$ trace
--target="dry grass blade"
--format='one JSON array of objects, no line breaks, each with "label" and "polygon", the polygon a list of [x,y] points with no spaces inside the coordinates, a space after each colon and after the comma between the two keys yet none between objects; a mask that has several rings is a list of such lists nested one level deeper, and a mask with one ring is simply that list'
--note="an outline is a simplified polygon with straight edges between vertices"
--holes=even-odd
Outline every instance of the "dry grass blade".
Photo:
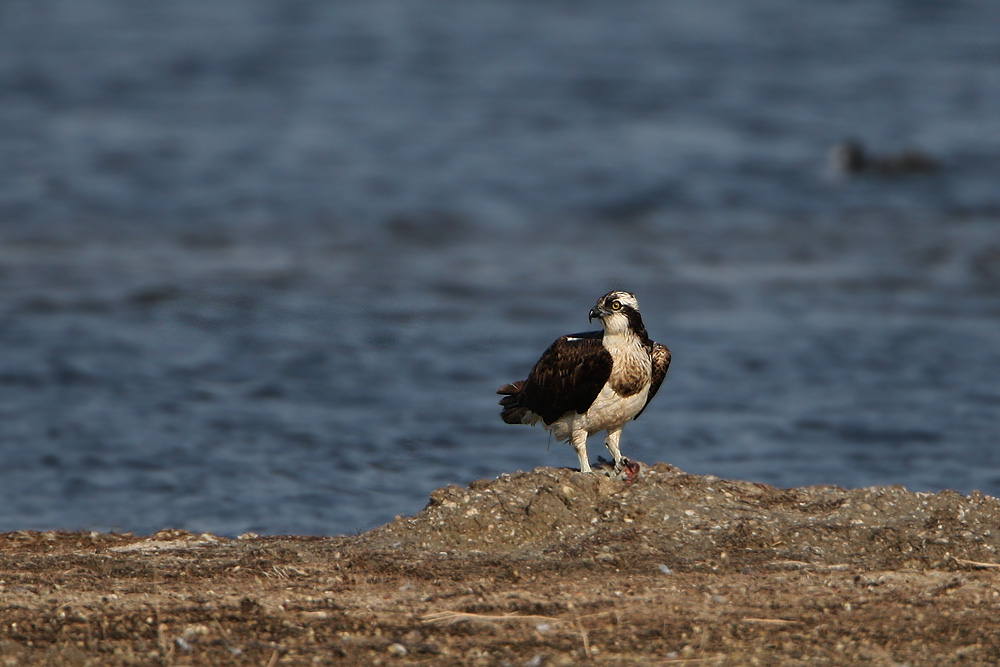
[{"label": "dry grass blade", "polygon": [[793,625],[801,625],[801,621],[782,619],[746,617],[741,619],[741,623],[752,625],[779,627],[783,627]]},{"label": "dry grass blade", "polygon": [[779,569],[806,570],[828,571],[837,571],[849,569],[850,565],[846,563],[832,564],[821,564],[792,560],[781,560],[779,561],[771,561],[767,566]]},{"label": "dry grass blade", "polygon": [[536,615],[521,615],[515,614],[491,615],[451,611],[442,611],[426,614],[420,618],[422,622],[440,625],[449,625],[466,621],[499,622],[524,621],[531,622],[545,622],[551,624],[563,623],[561,619]]},{"label": "dry grass blade", "polygon": [[995,569],[1000,568],[1000,564],[994,563],[972,561],[972,560],[963,559],[952,556],[952,559],[955,563],[979,569]]},{"label": "dry grass blade", "polygon": [[589,637],[587,632],[580,621],[579,615],[576,617],[575,623],[581,636],[584,655],[589,659],[593,658],[590,648]]}]

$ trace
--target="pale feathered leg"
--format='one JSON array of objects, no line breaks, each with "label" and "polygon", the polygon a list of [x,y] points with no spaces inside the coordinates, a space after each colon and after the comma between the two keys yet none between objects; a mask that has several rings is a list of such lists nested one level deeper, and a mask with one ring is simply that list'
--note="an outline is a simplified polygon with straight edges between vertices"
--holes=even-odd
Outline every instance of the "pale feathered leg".
[{"label": "pale feathered leg", "polygon": [[575,450],[578,456],[581,473],[591,473],[592,471],[589,463],[589,459],[587,451],[587,437],[588,435],[586,430],[573,430],[571,437],[571,443]]},{"label": "pale feathered leg", "polygon": [[616,428],[608,429],[605,444],[609,452],[612,456],[614,460],[614,475],[620,473],[624,466],[626,461],[620,452],[619,443],[623,428],[623,425]]}]

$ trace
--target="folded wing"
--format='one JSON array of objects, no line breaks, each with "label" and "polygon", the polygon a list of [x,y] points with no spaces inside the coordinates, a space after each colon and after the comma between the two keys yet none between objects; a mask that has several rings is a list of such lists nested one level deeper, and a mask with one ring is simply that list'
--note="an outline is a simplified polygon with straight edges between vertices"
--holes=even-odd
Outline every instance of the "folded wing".
[{"label": "folded wing", "polygon": [[612,369],[612,358],[602,344],[603,332],[588,332],[560,337],[543,353],[526,380],[506,385],[497,392],[506,395],[500,404],[506,406],[502,416],[509,423],[518,423],[524,415],[526,410],[540,416],[547,426],[572,410],[581,414],[587,411],[608,380]]}]

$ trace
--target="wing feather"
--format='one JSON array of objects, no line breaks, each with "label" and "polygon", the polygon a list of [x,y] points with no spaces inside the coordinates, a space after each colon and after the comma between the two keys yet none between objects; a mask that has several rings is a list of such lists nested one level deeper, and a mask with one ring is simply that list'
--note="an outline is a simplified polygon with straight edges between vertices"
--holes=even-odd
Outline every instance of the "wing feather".
[{"label": "wing feather", "polygon": [[651,386],[650,384],[646,402],[642,409],[633,419],[637,419],[642,413],[657,392],[664,380],[670,365],[671,359],[671,354],[669,349],[665,346],[657,342],[653,342],[650,350],[652,365]]},{"label": "wing feather", "polygon": [[606,383],[612,368],[612,358],[602,344],[603,332],[589,332],[560,337],[543,354],[530,373],[518,397],[518,404],[541,416],[547,426],[568,412],[575,411],[582,414],[588,409]]}]

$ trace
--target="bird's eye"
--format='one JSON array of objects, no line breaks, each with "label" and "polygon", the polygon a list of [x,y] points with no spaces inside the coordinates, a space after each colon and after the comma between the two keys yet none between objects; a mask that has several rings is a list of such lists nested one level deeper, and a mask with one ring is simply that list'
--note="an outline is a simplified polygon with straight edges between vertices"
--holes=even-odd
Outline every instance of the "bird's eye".
[{"label": "bird's eye", "polygon": [[611,305],[612,309],[616,311],[621,309],[622,305],[622,303],[618,300],[614,300]]}]

